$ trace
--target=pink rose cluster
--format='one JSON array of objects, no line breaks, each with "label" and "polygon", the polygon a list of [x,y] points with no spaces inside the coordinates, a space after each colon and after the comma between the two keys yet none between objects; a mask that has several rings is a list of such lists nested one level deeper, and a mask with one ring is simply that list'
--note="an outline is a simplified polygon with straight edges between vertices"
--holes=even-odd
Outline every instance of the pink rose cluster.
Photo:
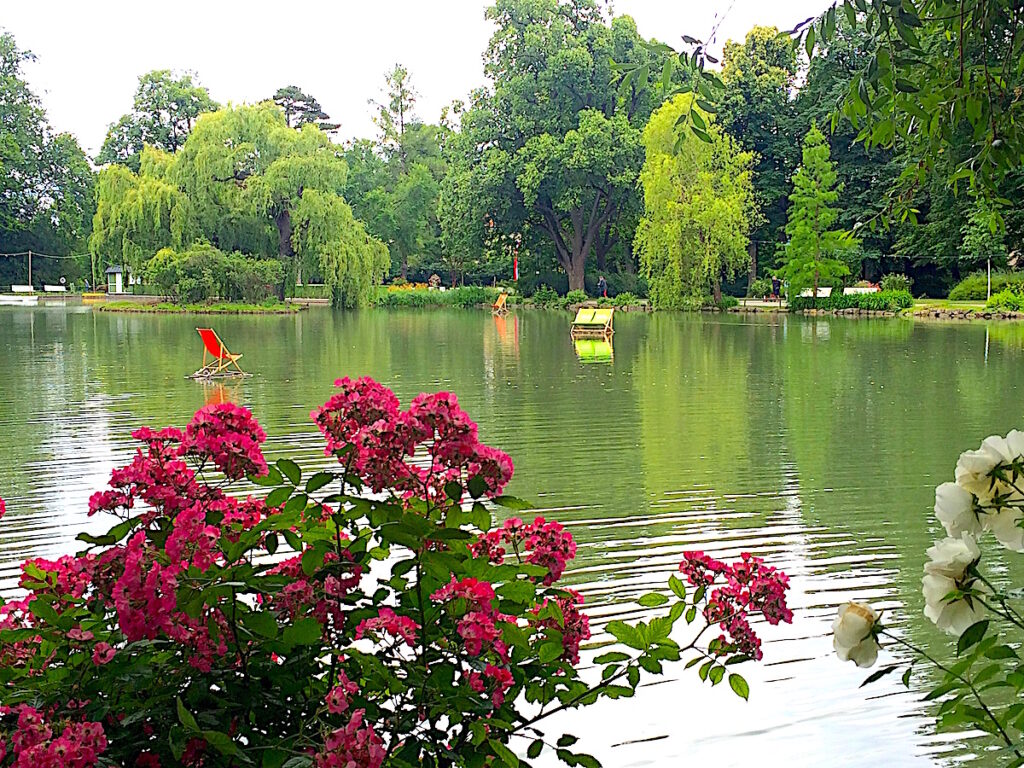
[{"label": "pink rose cluster", "polygon": [[502,526],[481,536],[470,548],[475,557],[484,557],[494,563],[502,563],[510,548],[518,561],[545,567],[549,571],[542,581],[545,586],[550,586],[561,577],[569,560],[575,557],[576,545],[570,533],[557,521],[548,521],[538,516],[530,525],[517,518],[506,520]]},{"label": "pink rose cluster", "polygon": [[474,669],[465,672],[466,682],[473,691],[488,695],[494,707],[500,707],[504,701],[506,692],[514,684],[513,676],[507,666],[509,659],[506,644],[501,640],[502,625],[515,624],[515,618],[501,613],[496,609],[496,595],[490,583],[469,577],[457,581],[453,576],[451,581],[430,596],[432,601],[448,606],[456,621],[456,630],[469,656],[479,657],[485,654],[493,654],[495,663],[487,663],[482,673]]},{"label": "pink rose cluster", "polygon": [[679,568],[692,586],[709,590],[703,612],[709,624],[718,624],[725,633],[720,637],[717,653],[724,655],[735,652],[760,660],[762,656],[760,639],[753,630],[749,621],[750,614],[760,613],[769,624],[792,623],[793,613],[786,605],[786,593],[789,587],[788,577],[784,573],[764,564],[764,560],[742,552],[741,560],[732,564],[726,564],[701,552],[686,552]]},{"label": "pink rose cluster", "polygon": [[453,482],[471,489],[479,487],[480,495],[491,497],[499,495],[513,475],[513,465],[507,454],[479,442],[476,425],[459,406],[455,395],[445,392],[418,395],[403,412],[397,398],[391,390],[369,378],[354,380],[345,377],[334,382],[339,391],[310,415],[327,441],[325,453],[336,457],[369,488],[376,492],[388,489],[395,490],[407,498],[415,497],[431,501],[443,501],[446,487]]},{"label": "pink rose cluster", "polygon": [[108,747],[102,724],[93,722],[64,720],[60,721],[48,721],[44,713],[28,705],[20,705],[13,708],[0,706],[0,715],[3,719],[16,718],[16,726],[10,737],[10,744],[5,737],[0,737],[0,762],[9,755],[13,756],[13,768],[91,768],[96,765],[99,757]]},{"label": "pink rose cluster", "polygon": [[[562,614],[563,620],[560,624],[552,618],[530,620],[533,625],[543,628],[547,627],[559,630],[562,634],[563,655],[562,659],[574,665],[580,663],[579,650],[581,643],[589,639],[591,635],[589,624],[589,617],[578,608],[584,601],[582,596],[574,590],[566,590],[566,596],[554,598]],[[540,613],[548,602],[546,601],[537,609],[536,613]]]}]

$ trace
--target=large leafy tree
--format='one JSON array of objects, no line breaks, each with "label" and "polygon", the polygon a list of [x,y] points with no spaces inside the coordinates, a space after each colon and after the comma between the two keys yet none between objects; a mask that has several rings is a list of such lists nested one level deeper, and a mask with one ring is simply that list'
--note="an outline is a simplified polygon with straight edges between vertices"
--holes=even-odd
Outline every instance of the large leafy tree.
[{"label": "large leafy tree", "polygon": [[[450,144],[451,162],[460,164],[462,179],[468,171],[490,186],[473,189],[499,233],[542,236],[567,276],[570,289],[583,289],[587,262],[601,237],[629,205],[636,205],[636,179],[644,157],[639,133],[657,102],[652,83],[663,75],[663,54],[642,44],[632,20],[622,16],[608,23],[597,3],[590,0],[498,0],[486,13],[497,27],[485,55],[485,70],[492,87],[474,94],[470,108],[462,114],[460,137]],[[643,64],[644,70],[619,89],[613,62]],[[469,206],[449,206],[449,210],[468,210]],[[667,78],[675,73],[670,62]]]},{"label": "large leafy tree", "polygon": [[132,109],[111,126],[97,159],[100,164],[119,163],[139,172],[142,149],[146,144],[173,153],[184,145],[199,115],[218,109],[218,105],[211,98],[207,89],[197,83],[192,73],[175,74],[169,70],[155,70],[140,76],[135,94]]},{"label": "large leafy tree", "polygon": [[[40,251],[59,256],[67,256],[83,249],[92,215],[95,176],[82,149],[72,135],[53,132],[37,97],[28,86],[22,74],[23,64],[34,57],[29,52],[19,49],[12,35],[3,32],[0,36],[0,252]],[[33,263],[33,282],[52,281],[65,274],[73,275],[82,266],[75,260],[37,260]],[[27,278],[27,261],[3,258],[0,262],[0,283],[24,282]]]},{"label": "large leafy tree", "polygon": [[120,249],[120,257],[140,267],[162,247],[184,248],[203,238],[218,249],[279,258],[284,268],[279,294],[314,271],[333,289],[335,303],[344,306],[368,305],[386,268],[383,245],[370,236],[341,196],[347,168],[337,149],[317,126],[308,124],[298,130],[287,127],[282,111],[270,101],[259,105],[224,109],[200,117],[181,151],[174,155],[146,147],[138,175],[125,168],[108,168],[103,173],[93,244],[95,255],[109,257]]},{"label": "large leafy tree", "polygon": [[763,218],[752,234],[750,278],[756,277],[758,259],[769,265],[773,263],[786,216],[789,179],[796,162],[792,137],[793,107],[792,95],[797,66],[795,53],[788,39],[780,36],[777,28],[756,26],[747,35],[743,43],[727,42],[724,49],[722,76],[724,89],[719,111],[720,124],[744,149],[756,153],[753,174],[756,199]]},{"label": "large leafy tree", "polygon": [[805,137],[802,149],[802,162],[794,177],[786,233],[789,238],[786,248],[782,273],[789,282],[791,296],[809,285],[812,289],[812,296],[816,299],[821,281],[830,281],[848,274],[850,269],[839,256],[854,243],[846,233],[834,228],[838,219],[836,203],[842,190],[825,136],[816,126],[812,126]]},{"label": "large leafy tree", "polygon": [[642,268],[649,282],[652,302],[658,308],[681,308],[701,303],[709,293],[720,302],[722,281],[735,275],[747,262],[750,231],[757,220],[751,176],[753,153],[741,151],[733,140],[705,113],[698,116],[710,141],[678,143],[676,126],[681,116],[691,114],[692,94],[676,96],[654,113],[643,135],[646,157],[641,176],[644,193],[644,213],[636,232],[636,246]]},{"label": "large leafy tree", "polygon": [[300,127],[306,124],[314,124],[324,132],[331,133],[339,128],[341,124],[330,122],[330,116],[324,111],[316,98],[304,92],[298,86],[290,85],[281,88],[276,91],[272,99],[284,112],[286,124],[290,127]]},{"label": "large leafy tree", "polygon": [[415,113],[416,96],[408,70],[397,65],[385,75],[385,85],[374,120],[380,131],[375,141],[363,140],[354,143],[345,153],[350,169],[350,177],[345,189],[346,197],[372,234],[389,245],[392,272],[408,279],[411,269],[422,273],[440,266],[439,246],[440,234],[437,216],[437,201],[446,166],[441,154],[442,128],[419,121]]}]

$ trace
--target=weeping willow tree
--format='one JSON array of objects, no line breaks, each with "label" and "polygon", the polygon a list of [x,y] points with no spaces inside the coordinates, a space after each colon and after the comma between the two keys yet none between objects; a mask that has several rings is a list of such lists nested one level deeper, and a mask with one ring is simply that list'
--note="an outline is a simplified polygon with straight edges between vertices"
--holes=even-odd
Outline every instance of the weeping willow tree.
[{"label": "weeping willow tree", "polygon": [[[643,133],[646,157],[641,176],[644,192],[644,214],[638,226],[635,244],[642,268],[649,282],[652,303],[659,308],[686,308],[701,304],[709,294],[717,301],[721,300],[721,281],[734,277],[748,262],[749,233],[758,220],[754,199],[751,175],[752,153],[739,151],[738,145],[695,105],[691,113],[692,93],[672,98],[654,113]],[[678,142],[677,120],[688,113],[701,120],[711,141],[690,140]]]},{"label": "weeping willow tree", "polygon": [[384,276],[377,266],[377,251],[384,245],[369,238],[341,196],[348,170],[337,149],[318,127],[309,123],[298,130],[288,127],[281,109],[269,102],[257,105],[229,108],[201,116],[179,155],[172,174],[180,190],[194,203],[199,229],[222,250],[262,251],[272,248],[286,269],[280,292],[283,298],[287,284],[301,283],[304,275],[318,271],[332,290],[336,303],[342,306],[364,306],[372,302],[373,288]]},{"label": "weeping willow tree", "polygon": [[362,223],[355,219],[349,206],[340,196],[307,188],[288,216],[292,227],[291,244],[295,252],[296,263],[300,265],[315,263],[332,291],[332,300],[335,305],[347,308],[368,306],[373,302],[375,288],[387,275],[390,265],[390,253],[385,244],[369,235]]},{"label": "weeping willow tree", "polygon": [[168,247],[179,247],[196,235],[190,202],[168,178],[174,164],[174,158],[166,153],[148,146],[143,151],[138,175],[122,165],[112,165],[100,171],[97,186],[97,209],[93,219],[93,229],[89,242],[94,283],[99,272],[111,265],[127,266],[140,275],[146,263],[158,250]]},{"label": "weeping willow tree", "polygon": [[371,304],[375,286],[386,274],[379,255],[386,246],[369,236],[341,196],[348,170],[336,147],[316,125],[306,125],[298,130],[288,127],[280,109],[271,103],[228,108],[200,116],[183,147],[173,156],[147,146],[137,175],[121,165],[101,171],[99,204],[91,246],[95,261],[128,264],[140,272],[161,248],[185,249],[201,239],[223,252],[240,252],[255,258],[278,258],[283,268],[277,289],[280,297],[305,276],[320,274],[331,288],[335,303],[346,308]]}]

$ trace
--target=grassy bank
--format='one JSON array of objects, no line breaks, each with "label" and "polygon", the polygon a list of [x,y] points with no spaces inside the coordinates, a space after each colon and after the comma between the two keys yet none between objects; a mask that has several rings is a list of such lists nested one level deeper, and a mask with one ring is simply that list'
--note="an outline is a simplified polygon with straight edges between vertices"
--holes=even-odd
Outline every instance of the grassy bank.
[{"label": "grassy bank", "polygon": [[172,314],[291,314],[304,310],[303,306],[277,302],[261,304],[254,304],[223,302],[208,304],[190,304],[182,305],[165,302],[154,304],[129,301],[114,301],[97,305],[96,309],[105,312]]}]

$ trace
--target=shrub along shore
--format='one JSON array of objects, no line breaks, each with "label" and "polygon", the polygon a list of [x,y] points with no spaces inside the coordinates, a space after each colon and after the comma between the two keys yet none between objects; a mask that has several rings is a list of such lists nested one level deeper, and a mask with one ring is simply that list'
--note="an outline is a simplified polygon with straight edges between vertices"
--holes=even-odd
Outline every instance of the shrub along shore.
[{"label": "shrub along shore", "polygon": [[168,314],[292,314],[306,309],[305,305],[279,302],[260,304],[233,303],[229,302],[206,304],[176,304],[168,302],[154,303],[146,303],[135,301],[115,301],[97,305],[95,309],[105,312]]}]

